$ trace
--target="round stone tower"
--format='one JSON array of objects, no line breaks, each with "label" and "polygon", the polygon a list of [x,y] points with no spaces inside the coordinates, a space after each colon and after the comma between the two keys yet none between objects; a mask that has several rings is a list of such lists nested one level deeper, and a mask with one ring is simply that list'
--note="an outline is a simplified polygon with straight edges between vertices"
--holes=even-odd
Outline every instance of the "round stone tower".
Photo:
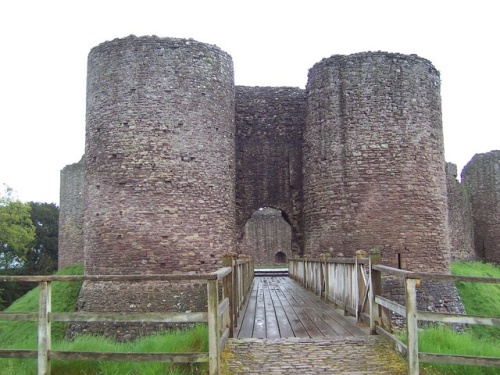
[{"label": "round stone tower", "polygon": [[[141,275],[152,274],[212,272],[220,267],[222,254],[232,250],[235,234],[234,78],[232,58],[217,47],[190,40],[166,38],[131,36],[104,43],[92,49],[88,58],[87,102],[84,199],[85,214],[84,243],[84,257],[85,273],[90,275],[109,274]],[[177,294],[174,286],[162,287],[154,283],[127,284],[115,283],[85,283],[80,294],[79,304],[85,311],[199,311],[205,304],[205,285],[183,285]],[[125,337],[136,335],[126,327],[112,327],[113,334]]]},{"label": "round stone tower", "polygon": [[132,36],[104,43],[92,49],[88,58],[87,115],[85,165],[85,273],[90,274],[154,274],[178,272],[182,273],[212,271],[219,267],[221,255],[232,248],[235,228],[234,217],[234,77],[231,57],[216,47],[191,40]]},{"label": "round stone tower", "polygon": [[378,52],[344,56],[336,55],[321,61],[310,70],[307,93],[303,159],[304,171],[304,232],[306,253],[331,252],[336,255],[354,256],[356,250],[380,249],[385,264],[417,271],[436,271],[449,272],[450,254],[447,221],[447,204],[439,74],[429,61],[415,56]]}]

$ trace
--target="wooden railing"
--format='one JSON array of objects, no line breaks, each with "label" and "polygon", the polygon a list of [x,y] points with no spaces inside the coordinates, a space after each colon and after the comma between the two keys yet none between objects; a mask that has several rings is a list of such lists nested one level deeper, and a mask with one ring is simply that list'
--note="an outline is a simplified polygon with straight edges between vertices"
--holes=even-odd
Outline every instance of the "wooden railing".
[{"label": "wooden railing", "polygon": [[302,284],[305,288],[313,291],[318,295],[325,299],[333,302],[347,313],[354,315],[360,320],[362,312],[367,310],[368,297],[367,290],[368,280],[367,271],[368,259],[364,256],[365,252],[358,252],[356,258],[333,258],[323,255],[316,259],[308,258],[293,258],[289,260],[289,277]]},{"label": "wooden railing", "polygon": [[[253,261],[249,259],[243,260],[231,256],[224,258],[223,263],[227,266],[209,274],[181,275],[177,274],[136,276],[103,275],[85,276],[0,276],[1,281],[28,282],[37,282],[39,286],[39,308],[37,313],[20,313],[0,312],[0,320],[13,321],[31,321],[38,322],[38,350],[22,350],[0,349],[0,358],[27,358],[38,359],[38,375],[51,375],[51,360],[61,360],[138,361],[177,362],[178,363],[199,363],[208,362],[210,374],[220,374],[220,354],[228,338],[232,335],[239,311],[250,288],[253,278]],[[71,313],[51,312],[51,283],[55,281],[80,282],[132,282],[155,281],[181,282],[194,280],[207,282],[208,311],[179,313],[168,312],[158,313],[94,313],[75,312]],[[168,323],[208,323],[209,352],[146,353],[81,352],[75,351],[56,351],[51,349],[51,322],[131,322]]]},{"label": "wooden railing", "polygon": [[[418,321],[466,324],[477,324],[495,326],[500,326],[500,317],[454,314],[418,311],[417,306],[417,290],[420,286],[422,279],[449,282],[461,281],[500,284],[500,278],[491,278],[447,275],[441,274],[417,273],[381,265],[381,256],[379,250],[371,250],[368,260],[360,258],[362,253],[357,252],[357,257],[350,259],[329,259],[324,256],[319,259],[298,258],[289,260],[289,275],[309,289],[340,306],[347,312],[369,322],[371,334],[380,334],[393,343],[397,350],[408,358],[408,374],[419,375],[419,362],[500,367],[500,358],[489,357],[441,354],[418,352]],[[405,292],[405,306],[382,296],[382,276],[403,279]],[[406,318],[407,345],[391,333],[390,310]]]}]

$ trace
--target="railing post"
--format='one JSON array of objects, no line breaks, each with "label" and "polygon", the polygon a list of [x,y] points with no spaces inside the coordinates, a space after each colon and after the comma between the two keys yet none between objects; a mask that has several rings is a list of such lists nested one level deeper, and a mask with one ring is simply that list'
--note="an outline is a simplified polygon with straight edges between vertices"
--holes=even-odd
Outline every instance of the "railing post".
[{"label": "railing post", "polygon": [[420,279],[414,279],[406,277],[405,282],[406,308],[407,345],[408,351],[408,373],[411,375],[419,375],[419,360],[418,337],[417,301],[416,294],[416,289],[420,284]]},{"label": "railing post", "polygon": [[209,375],[218,375],[220,367],[219,338],[220,338],[219,330],[218,307],[219,303],[218,288],[218,279],[212,280],[213,279],[207,280],[208,317],[209,345]]},{"label": "railing post", "polygon": [[38,320],[38,375],[50,375],[51,371],[51,367],[49,353],[51,349],[51,323],[49,319],[49,315],[51,311],[51,281],[44,281],[39,283],[39,297]]},{"label": "railing post", "polygon": [[356,251],[355,275],[355,279],[357,283],[357,287],[356,316],[357,322],[361,322],[362,315],[364,311],[363,311],[363,301],[366,290],[365,279],[364,272],[362,268],[362,263],[359,262],[366,258],[366,252],[362,250]]},{"label": "railing post", "polygon": [[330,264],[329,261],[331,258],[331,254],[326,252],[325,256],[324,265],[324,280],[325,286],[324,291],[325,297],[324,295],[326,302],[328,298],[330,290],[330,285],[329,268]]},{"label": "railing post", "polygon": [[232,272],[224,278],[223,284],[224,288],[224,295],[229,298],[229,337],[233,337],[234,330],[235,324],[235,318],[236,304],[234,296],[233,282],[234,274],[233,260],[233,256],[228,254],[223,257],[222,262],[223,267],[231,267]]},{"label": "railing post", "polygon": [[381,254],[380,250],[376,249],[371,249],[369,257],[369,267],[370,283],[369,296],[370,318],[370,331],[371,335],[376,334],[376,321],[379,320],[380,322],[380,310],[378,305],[375,301],[375,295],[380,295],[382,291],[382,287],[381,272],[374,270],[373,266],[381,264]]}]

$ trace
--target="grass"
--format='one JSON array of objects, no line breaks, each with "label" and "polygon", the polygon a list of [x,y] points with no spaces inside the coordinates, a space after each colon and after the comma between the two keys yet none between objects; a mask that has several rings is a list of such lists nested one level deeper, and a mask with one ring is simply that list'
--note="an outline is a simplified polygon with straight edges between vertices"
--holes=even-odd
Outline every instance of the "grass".
[{"label": "grass", "polygon": [[[141,353],[162,352],[208,352],[208,331],[206,325],[198,325],[191,329],[177,330],[165,333],[143,337],[131,342],[119,343],[107,338],[95,336],[79,336],[70,342],[64,339],[65,332],[67,327],[67,323],[52,323],[52,346],[53,350],[70,351],[137,352]],[[120,362],[98,361],[52,361],[52,373],[70,375],[95,375],[99,374],[114,375],[140,375],[173,374],[181,375],[206,373],[206,364],[174,364],[155,362]],[[33,322],[20,322],[0,321],[0,349],[37,349],[37,324]],[[54,282],[52,286],[52,312],[74,312],[81,283],[73,282]],[[29,375],[37,373],[36,360],[16,359],[0,359],[0,375]],[[38,312],[38,286],[16,301],[4,311],[10,312]],[[63,275],[77,275],[83,273],[83,269],[80,265],[65,268],[56,274]]]},{"label": "grass", "polygon": [[[446,326],[439,326],[419,331],[419,351],[424,352],[463,355],[494,357],[500,357],[500,327],[495,327],[475,325],[471,325],[465,332],[461,333],[455,331]],[[500,285],[492,284],[457,282],[457,287],[467,314],[479,315],[498,316],[500,311]],[[423,364],[423,373],[430,374],[463,375],[491,375],[500,373],[499,368],[471,366]],[[491,264],[476,262],[455,262],[452,266],[452,273],[458,275],[479,276],[500,278],[500,268]]]}]

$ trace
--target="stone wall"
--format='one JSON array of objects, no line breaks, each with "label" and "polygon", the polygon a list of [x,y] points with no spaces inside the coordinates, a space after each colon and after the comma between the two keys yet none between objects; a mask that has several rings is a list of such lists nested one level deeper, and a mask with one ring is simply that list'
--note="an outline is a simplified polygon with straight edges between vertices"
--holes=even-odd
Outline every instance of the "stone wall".
[{"label": "stone wall", "polygon": [[450,234],[451,250],[451,258],[459,260],[468,260],[475,259],[476,255],[474,245],[474,235],[472,215],[471,196],[470,191],[462,184],[457,179],[457,165],[447,162],[446,167],[447,190],[448,200],[448,221]]},{"label": "stone wall", "polygon": [[213,271],[219,267],[222,254],[233,248],[235,235],[234,214],[234,183],[235,177],[234,136],[234,84],[232,58],[217,47],[190,40],[152,37],[131,37],[104,43],[92,49],[88,58],[87,115],[85,166],[85,274],[153,274]]},{"label": "stone wall", "polygon": [[[231,57],[216,47],[191,40],[167,38],[132,36],[104,43],[92,49],[88,58],[87,111],[84,194],[85,220],[84,235],[85,275],[110,274],[137,275],[210,272],[220,268],[222,255],[234,248],[235,233],[234,78]],[[206,311],[206,286],[183,283],[165,285],[153,283],[84,284],[79,297],[79,309],[87,311]],[[125,325],[111,328],[101,324],[90,324],[85,326],[72,326],[72,332],[104,332],[112,334],[114,328],[127,337],[155,330],[154,325]]]},{"label": "stone wall", "polygon": [[302,133],[304,125],[304,90],[296,88],[250,87],[236,86],[236,160],[237,164],[236,177],[236,221],[241,241],[245,223],[258,208],[269,207],[282,210],[292,226],[292,238],[294,251],[298,252],[302,242],[301,214],[302,216]]},{"label": "stone wall", "polygon": [[292,255],[297,256],[296,252],[292,254],[291,225],[284,219],[281,211],[270,208],[262,208],[253,213],[251,217],[245,225],[242,252],[247,255],[249,255],[255,260],[255,264],[260,266],[271,265],[289,266],[286,262]]},{"label": "stone wall", "polygon": [[463,169],[461,175],[462,182],[472,198],[472,214],[474,225],[474,241],[476,252],[479,257],[492,262],[500,263],[500,149],[486,153],[480,154],[476,154]]},{"label": "stone wall", "polygon": [[[149,274],[210,272],[221,266],[222,254],[236,250],[260,257],[256,264],[268,263],[282,248],[284,255],[329,253],[353,257],[357,250],[381,249],[384,264],[420,271],[449,272],[450,259],[449,220],[442,129],[439,74],[429,61],[412,55],[372,52],[343,56],[335,55],[316,64],[310,71],[306,90],[281,87],[234,87],[232,58],[216,47],[191,40],[132,36],[101,44],[90,51],[88,64],[86,141],[83,172],[66,174],[76,180],[62,183],[61,211],[74,215],[69,206],[84,207],[83,234],[85,273],[90,274]],[[105,286],[85,284],[80,295],[80,309],[89,310],[106,308],[139,311],[179,311],[204,309],[207,301],[203,286],[169,286],[167,299],[160,291],[161,285],[117,284]],[[63,238],[60,248],[63,263],[74,262],[66,254],[77,254]],[[83,175],[83,203],[74,198],[73,187]],[[455,298],[450,291],[444,300],[432,285],[429,292],[437,302]],[[268,209],[279,210],[281,215],[262,216]],[[75,236],[76,231],[62,229],[63,234]],[[476,175],[491,175],[482,169]]]},{"label": "stone wall", "polygon": [[415,56],[376,52],[341,56],[333,56],[318,63],[310,70],[307,88],[306,117],[303,151],[304,179],[304,217],[305,251],[309,253],[330,252],[353,257],[356,250],[380,248],[385,264],[397,265],[397,253],[402,253],[408,269],[418,271],[449,272],[450,254],[447,220],[447,204],[439,74],[429,61]]},{"label": "stone wall", "polygon": [[60,174],[60,199],[59,222],[59,239],[58,268],[76,264],[83,264],[84,258],[84,241],[83,237],[84,217],[83,192],[84,188],[84,169],[83,158],[80,162],[65,166]]}]

